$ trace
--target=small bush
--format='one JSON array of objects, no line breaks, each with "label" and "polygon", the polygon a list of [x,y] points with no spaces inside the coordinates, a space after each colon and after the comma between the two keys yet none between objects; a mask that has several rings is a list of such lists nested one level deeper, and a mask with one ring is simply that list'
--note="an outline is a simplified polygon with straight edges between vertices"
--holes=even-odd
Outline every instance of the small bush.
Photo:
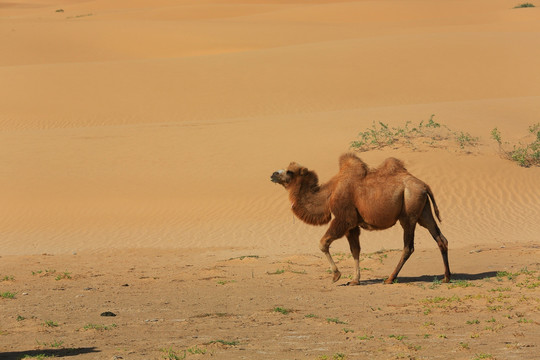
[{"label": "small bush", "polygon": [[503,143],[500,131],[495,127],[491,132],[491,138],[498,143],[500,152],[504,157],[517,163],[518,165],[523,167],[540,166],[540,123],[537,123],[528,127],[531,139],[529,143],[524,143],[514,144],[511,151],[505,148],[506,143]]},{"label": "small bush", "polygon": [[288,315],[288,314],[293,311],[290,309],[288,309],[280,307],[275,307],[273,310],[273,312],[278,312],[284,315]]},{"label": "small bush", "polygon": [[514,7],[515,8],[526,8],[535,7],[535,5],[531,3],[523,3]]},{"label": "small bush", "polygon": [[14,299],[16,294],[17,293],[5,292],[4,293],[0,293],[0,298],[10,299]]}]

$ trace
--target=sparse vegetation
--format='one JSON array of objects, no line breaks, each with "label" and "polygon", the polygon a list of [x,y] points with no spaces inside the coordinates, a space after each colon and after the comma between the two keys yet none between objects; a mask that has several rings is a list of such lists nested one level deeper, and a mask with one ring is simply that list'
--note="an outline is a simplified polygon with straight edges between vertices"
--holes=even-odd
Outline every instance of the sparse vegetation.
[{"label": "sparse vegetation", "polygon": [[35,275],[46,276],[50,276],[56,273],[56,270],[52,269],[46,269],[44,270],[40,270],[32,271],[31,274],[35,276]]},{"label": "sparse vegetation", "polygon": [[460,302],[461,300],[459,296],[453,295],[455,296],[447,297],[439,297],[439,296],[427,298],[423,300],[422,301],[422,302],[429,303],[434,303],[434,304],[438,303],[442,303],[447,302],[445,303],[456,302]]},{"label": "sparse vegetation", "polygon": [[278,312],[284,315],[287,315],[293,311],[293,310],[280,307],[276,307],[271,311],[276,312]]},{"label": "sparse vegetation", "polygon": [[60,340],[62,341],[54,340],[53,342],[49,343],[45,342],[41,342],[36,339],[36,342],[39,347],[47,347],[58,348],[62,348],[64,343],[64,341]]},{"label": "sparse vegetation", "polygon": [[68,272],[66,271],[56,276],[55,279],[57,281],[64,279],[71,279],[71,274]]},{"label": "sparse vegetation", "polygon": [[474,146],[478,145],[479,138],[475,137],[468,133],[462,132],[464,131],[454,132],[454,138],[456,142],[457,142],[461,149],[465,149],[466,146]]},{"label": "sparse vegetation", "polygon": [[21,359],[32,359],[39,360],[51,358],[55,357],[54,355],[50,355],[43,353],[44,354],[28,355],[29,354],[24,355]]},{"label": "sparse vegetation", "polygon": [[9,299],[14,299],[16,295],[16,293],[8,292],[3,292],[5,293],[0,293],[0,298]]},{"label": "sparse vegetation", "polygon": [[[396,289],[385,287],[378,292],[377,284],[382,277],[379,256],[387,254],[390,259],[398,255],[387,250],[368,257],[362,253],[364,264],[373,269],[363,288],[331,287],[333,292],[360,294],[374,291],[372,301],[359,305],[363,319],[357,320],[347,307],[335,307],[327,300],[322,300],[328,288],[321,290],[320,306],[312,307],[316,293],[305,294],[293,291],[278,293],[261,300],[261,293],[248,294],[249,306],[244,308],[212,301],[196,306],[196,300],[185,300],[190,310],[168,317],[162,311],[169,312],[167,297],[147,301],[157,305],[151,314],[142,315],[139,319],[154,318],[161,320],[150,324],[140,320],[132,324],[135,331],[185,329],[195,335],[165,342],[144,343],[134,346],[119,344],[113,355],[125,357],[145,346],[149,359],[191,359],[207,357],[228,358],[244,353],[248,357],[258,351],[276,351],[277,347],[269,347],[267,342],[261,345],[257,342],[263,335],[271,338],[285,334],[287,342],[299,344],[291,353],[292,357],[316,359],[351,359],[359,356],[404,359],[428,357],[438,351],[443,358],[482,359],[503,359],[508,349],[518,351],[525,358],[534,358],[534,349],[524,346],[532,341],[539,319],[534,315],[540,310],[539,285],[540,267],[534,257],[497,263],[496,268],[483,271],[458,273],[450,283],[443,283],[432,275],[425,275],[413,281],[401,281]],[[98,317],[100,312],[111,308],[96,309],[90,317],[79,314],[68,324],[65,319],[41,314],[24,303],[37,304],[37,287],[51,289],[50,301],[59,301],[63,309],[69,309],[76,295],[93,296],[90,286],[97,288],[100,282],[67,280],[53,281],[65,268],[79,274],[71,265],[46,264],[32,265],[19,277],[20,269],[4,270],[0,279],[6,274],[15,276],[16,283],[0,282],[3,291],[17,292],[18,300],[0,300],[0,307],[6,306],[6,321],[0,325],[0,341],[13,339],[23,331],[30,335],[30,350],[21,353],[18,358],[26,354],[62,357],[72,353],[68,348],[91,336],[101,343],[112,336],[116,339],[124,338],[123,323]],[[321,279],[313,267],[326,268],[321,257],[308,257],[297,260],[280,259],[243,260],[257,263],[257,271],[263,274],[266,270],[285,269],[285,275],[264,278],[268,287],[283,282],[291,284],[297,279],[316,282]],[[236,293],[241,287],[237,271],[242,264],[237,260],[229,263],[221,261],[219,273],[209,266],[211,273],[194,273],[193,278],[215,276],[203,284],[209,293],[229,293],[216,281],[221,281]],[[323,342],[323,334],[332,334],[335,342],[314,347],[307,355],[302,351],[314,342]],[[136,281],[140,274],[136,272],[114,284],[119,291],[131,290],[118,287],[127,282]],[[308,275],[296,276],[287,271],[289,265],[294,269],[308,268]],[[407,313],[406,321],[385,321],[376,326],[378,319],[389,319]],[[394,292],[407,294],[402,300],[387,299],[383,296]],[[267,333],[250,336],[250,328],[265,326]],[[353,267],[348,254],[338,252],[333,256],[345,259],[345,266]],[[499,338],[509,338],[500,347],[491,346]],[[44,269],[39,275],[31,276],[30,269]],[[54,275],[46,275],[45,268],[56,268]],[[236,279],[238,284],[228,284],[229,279]],[[73,333],[69,339],[64,337],[66,331]],[[492,282],[482,281],[486,275]],[[30,286],[21,283],[28,281]]]},{"label": "sparse vegetation", "polygon": [[475,354],[475,357],[474,355],[473,360],[489,359],[493,359],[493,356],[490,354],[481,353],[479,354]]},{"label": "sparse vegetation", "polygon": [[236,283],[236,280],[221,280],[217,281],[217,284],[222,285],[224,285],[232,283]]},{"label": "sparse vegetation", "polygon": [[286,273],[284,272],[289,272],[291,273],[304,275],[308,273],[304,270],[295,270],[289,267],[290,268],[284,269],[277,269],[276,271],[272,272],[267,272],[267,275],[280,275]]},{"label": "sparse vegetation", "polygon": [[245,256],[234,257],[230,258],[229,261],[232,260],[243,260],[247,258],[259,259],[261,257],[257,255],[243,255]]},{"label": "sparse vegetation", "polygon": [[342,353],[335,353],[331,358],[327,355],[322,355],[318,357],[318,360],[331,360],[329,359],[338,360],[344,360],[346,359],[346,355]]},{"label": "sparse vegetation", "polygon": [[208,343],[208,344],[212,344],[219,343],[223,345],[230,346],[235,346],[239,344],[239,342],[237,341],[233,341],[217,340],[213,340]]},{"label": "sparse vegetation", "polygon": [[161,349],[161,351],[165,353],[164,358],[168,360],[182,360],[186,358],[187,354],[186,355],[186,350],[184,350],[182,355],[178,355],[176,351],[171,347],[167,349]]},{"label": "sparse vegetation", "polygon": [[80,18],[92,16],[95,14],[89,13],[87,14],[82,14],[69,17],[67,17],[67,19]]},{"label": "sparse vegetation", "polygon": [[14,281],[14,276],[10,275],[7,275],[3,277],[0,280],[0,282],[9,281]]},{"label": "sparse vegetation", "polygon": [[407,337],[403,335],[396,335],[392,334],[388,336],[390,337],[388,338],[393,338],[399,341],[401,341],[405,339],[407,339]]},{"label": "sparse vegetation", "polygon": [[272,272],[267,272],[268,275],[279,275],[285,273],[285,269],[277,269],[276,271]]},{"label": "sparse vegetation", "polygon": [[439,287],[442,283],[442,280],[439,279],[435,277],[433,280],[431,286],[430,284],[430,289],[435,289]]},{"label": "sparse vegetation", "polygon": [[500,131],[496,128],[492,129],[491,134],[491,138],[497,142],[499,147],[499,151],[503,157],[516,162],[518,165],[523,167],[540,166],[540,123],[536,123],[536,124],[529,126],[529,141],[525,143],[512,144],[512,150],[506,150],[508,143],[503,143]]},{"label": "sparse vegetation", "polygon": [[43,323],[43,326],[48,327],[57,327],[59,326],[57,322],[50,320],[48,320]]},{"label": "sparse vegetation", "polygon": [[346,324],[348,323],[337,318],[328,318],[326,319],[328,323],[345,324]]},{"label": "sparse vegetation", "polygon": [[535,7],[535,5],[531,3],[523,3],[518,5],[517,4],[514,8],[516,9],[517,8],[526,8]]},{"label": "sparse vegetation", "polygon": [[453,131],[449,127],[434,120],[435,115],[431,115],[430,119],[427,122],[423,120],[416,125],[409,121],[406,122],[404,126],[392,127],[382,122],[373,123],[371,127],[365,131],[358,134],[358,140],[351,142],[350,147],[361,152],[378,149],[390,146],[398,147],[403,146],[416,150],[421,145],[426,145],[430,147],[443,148],[447,148],[450,142],[456,142],[463,151],[467,147],[473,147],[478,145],[479,138],[462,131]]},{"label": "sparse vegetation", "polygon": [[60,340],[61,341],[53,340],[55,341],[49,344],[52,348],[59,348],[63,347],[64,341]]},{"label": "sparse vegetation", "polygon": [[[461,150],[466,150],[476,147],[481,139],[461,130],[455,131],[441,123],[434,121],[434,115],[427,121],[421,121],[415,126],[409,120],[404,126],[392,127],[388,124],[382,122],[374,123],[365,131],[359,133],[356,140],[351,142],[350,147],[355,150],[362,152],[379,149],[391,146],[395,148],[402,147],[407,147],[417,151],[421,145],[438,148],[448,148],[452,142],[458,145]],[[498,143],[500,153],[506,158],[515,162],[522,167],[540,166],[540,123],[529,126],[530,139],[528,142],[511,145],[512,149],[507,149],[510,145],[503,141],[501,133],[496,127],[491,130],[491,138]],[[533,4],[526,3],[518,7],[528,7]]]},{"label": "sparse vegetation", "polygon": [[193,316],[195,318],[199,318],[214,317],[212,316],[219,317],[229,317],[234,315],[227,313],[217,312],[215,313],[205,313]]},{"label": "sparse vegetation", "polygon": [[206,354],[207,350],[203,348],[199,348],[198,346],[193,346],[195,347],[188,348],[187,351],[188,352],[191,354],[199,354],[203,355]]},{"label": "sparse vegetation", "polygon": [[449,284],[448,283],[448,288],[455,288],[457,287],[464,288],[477,286],[475,285],[469,281],[465,280],[451,280]]},{"label": "sparse vegetation", "polygon": [[504,292],[511,291],[511,288],[507,287],[497,287],[499,288],[494,288],[489,291],[493,292]]},{"label": "sparse vegetation", "polygon": [[496,275],[498,279],[499,278],[507,277],[508,280],[512,280],[517,274],[512,273],[507,271],[497,271]]},{"label": "sparse vegetation", "polygon": [[88,323],[90,324],[86,324],[83,328],[85,330],[91,330],[104,331],[113,329],[117,327],[117,325],[113,323],[114,324],[108,325],[103,325]]},{"label": "sparse vegetation", "polygon": [[365,335],[361,336],[358,336],[357,339],[362,340],[369,340],[374,339],[374,336],[370,335]]}]

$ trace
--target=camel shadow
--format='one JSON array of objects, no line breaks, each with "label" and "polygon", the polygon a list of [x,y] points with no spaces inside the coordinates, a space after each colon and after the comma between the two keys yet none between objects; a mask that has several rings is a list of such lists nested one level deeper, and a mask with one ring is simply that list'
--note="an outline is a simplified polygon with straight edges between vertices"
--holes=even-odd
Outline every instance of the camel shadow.
[{"label": "camel shadow", "polygon": [[[488,278],[495,278],[497,275],[497,271],[490,271],[474,274],[460,273],[456,273],[452,274],[451,281],[466,280],[470,281],[475,280],[480,280]],[[414,277],[398,276],[397,283],[411,283],[420,282],[431,283],[442,280],[443,276],[441,275],[421,275],[423,276]],[[386,278],[376,278],[372,279],[360,280],[360,285],[366,285],[379,284],[383,283]],[[339,286],[348,286],[348,284],[343,284]]]},{"label": "camel shadow", "polygon": [[94,347],[89,347],[87,348],[74,348],[58,349],[36,350],[21,351],[11,352],[0,352],[0,359],[7,360],[18,360],[25,357],[36,357],[44,355],[48,357],[62,357],[75,356],[83,354],[94,353],[101,352]]}]

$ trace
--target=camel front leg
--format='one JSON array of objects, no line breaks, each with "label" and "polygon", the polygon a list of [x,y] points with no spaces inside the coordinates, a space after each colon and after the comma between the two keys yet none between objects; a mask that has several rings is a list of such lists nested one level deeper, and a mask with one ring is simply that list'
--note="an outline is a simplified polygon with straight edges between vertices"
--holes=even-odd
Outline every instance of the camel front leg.
[{"label": "camel front leg", "polygon": [[341,274],[336,265],[329,251],[330,244],[337,239],[335,239],[330,236],[326,235],[321,239],[320,243],[320,247],[321,251],[325,254],[331,267],[333,274],[333,282],[335,282],[339,280],[341,276]]},{"label": "camel front leg", "polygon": [[329,249],[332,242],[344,236],[347,231],[347,227],[342,224],[334,219],[331,223],[330,227],[320,241],[320,250],[324,253],[327,258],[332,270],[333,274],[333,282],[339,281],[341,274],[336,265],[330,253]]},{"label": "camel front leg", "polygon": [[346,236],[349,242],[351,253],[353,257],[355,265],[355,274],[353,280],[348,283],[348,285],[359,285],[360,276],[359,257],[361,249],[359,240],[360,230],[357,226],[347,232]]}]

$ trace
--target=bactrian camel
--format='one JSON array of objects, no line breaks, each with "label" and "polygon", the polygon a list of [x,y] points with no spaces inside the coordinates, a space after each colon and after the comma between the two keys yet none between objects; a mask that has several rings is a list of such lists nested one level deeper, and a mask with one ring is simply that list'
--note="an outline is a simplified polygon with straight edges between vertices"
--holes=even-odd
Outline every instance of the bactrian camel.
[{"label": "bactrian camel", "polygon": [[323,225],[330,222],[329,228],[320,241],[320,249],[326,256],[332,268],[334,282],[338,281],[341,275],[329,251],[332,242],[344,236],[347,237],[355,264],[355,275],[349,285],[358,285],[360,280],[359,257],[361,248],[359,240],[360,228],[368,230],[383,230],[391,227],[399,220],[404,232],[404,248],[398,265],[384,283],[392,283],[414,250],[414,235],[417,224],[425,227],[436,241],[441,252],[445,269],[443,282],[448,282],[451,276],[448,260],[448,242],[441,232],[433,216],[430,201],[440,222],[440,217],[433,193],[428,185],[409,173],[399,159],[387,158],[377,169],[370,169],[356,154],[348,153],[341,156],[339,160],[339,173],[325,184],[320,184],[316,173],[294,162],[289,165],[287,169],[274,172],[271,176],[272,181],[281,185],[288,191],[293,213],[304,222],[313,225]]}]

